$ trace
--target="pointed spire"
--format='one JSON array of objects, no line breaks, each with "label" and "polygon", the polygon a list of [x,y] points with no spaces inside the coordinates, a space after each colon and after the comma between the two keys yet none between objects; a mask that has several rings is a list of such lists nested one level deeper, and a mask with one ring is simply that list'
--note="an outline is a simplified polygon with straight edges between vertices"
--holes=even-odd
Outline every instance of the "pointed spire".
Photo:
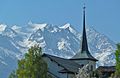
[{"label": "pointed spire", "polygon": [[76,54],[76,55],[71,58],[71,60],[88,60],[99,61],[93,57],[90,53],[88,49],[87,38],[86,34],[85,21],[85,8],[86,8],[84,4],[83,11],[83,29],[82,38],[81,51]]},{"label": "pointed spire", "polygon": [[83,30],[82,39],[82,43],[81,52],[85,51],[89,51],[88,50],[87,38],[86,34],[85,21],[85,8],[86,8],[84,4],[83,11]]}]

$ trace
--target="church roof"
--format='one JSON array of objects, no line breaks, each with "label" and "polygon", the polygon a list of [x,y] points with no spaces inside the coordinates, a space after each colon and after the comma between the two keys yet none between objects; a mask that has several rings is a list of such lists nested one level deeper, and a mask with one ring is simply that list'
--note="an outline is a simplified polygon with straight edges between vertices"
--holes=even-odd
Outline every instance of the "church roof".
[{"label": "church roof", "polygon": [[82,38],[81,51],[79,52],[74,56],[72,57],[74,58],[70,58],[74,60],[74,59],[78,60],[76,59],[81,60],[85,60],[83,59],[88,60],[86,59],[96,61],[98,60],[94,58],[90,53],[88,49],[87,37],[86,34],[85,21],[85,7],[82,9],[84,9],[83,12],[83,29]]},{"label": "church roof", "polygon": [[[77,63],[68,59],[58,57],[47,54],[43,54],[43,56],[45,56],[49,58],[53,61],[55,62],[60,66],[64,68],[63,70],[66,70],[66,72],[70,72],[77,73],[79,68],[81,68],[81,66]],[[62,71],[61,69],[60,73]]]},{"label": "church roof", "polygon": [[79,52],[74,56],[70,59],[73,60],[89,60],[98,61],[98,60],[94,58],[91,54],[89,54],[85,51],[82,52],[84,53]]},{"label": "church roof", "polygon": [[104,72],[115,72],[115,66],[99,66],[97,69],[97,71]]}]

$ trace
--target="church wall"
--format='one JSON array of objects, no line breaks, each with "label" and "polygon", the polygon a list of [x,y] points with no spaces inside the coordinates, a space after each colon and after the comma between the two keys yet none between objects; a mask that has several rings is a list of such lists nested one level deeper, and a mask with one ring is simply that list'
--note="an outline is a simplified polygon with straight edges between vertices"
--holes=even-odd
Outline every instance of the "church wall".
[{"label": "church wall", "polygon": [[91,60],[74,60],[74,62],[76,62],[81,65],[85,65],[89,64],[89,70],[95,70],[96,68],[96,62]]},{"label": "church wall", "polygon": [[67,76],[67,73],[59,73],[60,70],[65,69],[59,65],[55,62],[51,60],[47,57],[44,57],[44,60],[47,62],[48,66],[48,70],[53,74],[58,77],[53,77],[55,78],[67,78],[68,74]]},{"label": "church wall", "polygon": [[92,71],[96,70],[96,62],[94,61],[89,61],[89,67],[90,71]]},{"label": "church wall", "polygon": [[68,78],[74,78],[76,76],[73,74],[68,74]]}]

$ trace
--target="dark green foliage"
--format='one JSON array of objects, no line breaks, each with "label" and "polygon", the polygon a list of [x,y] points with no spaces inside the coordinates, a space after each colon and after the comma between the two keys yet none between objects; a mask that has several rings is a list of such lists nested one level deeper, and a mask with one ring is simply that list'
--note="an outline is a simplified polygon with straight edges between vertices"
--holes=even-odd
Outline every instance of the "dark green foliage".
[{"label": "dark green foliage", "polygon": [[[18,61],[18,69],[16,71],[18,77],[17,78],[51,78],[49,77],[48,77],[47,72],[48,67],[47,69],[47,63],[43,60],[42,55],[42,48],[41,48],[37,45],[36,45],[32,47],[28,50],[28,53],[26,53],[24,58]],[[11,78],[15,78],[16,77],[9,77]]]},{"label": "dark green foliage", "polygon": [[96,70],[92,72],[92,77],[99,78],[98,71]]},{"label": "dark green foliage", "polygon": [[116,56],[116,73],[115,71],[116,76],[118,76],[120,78],[120,44],[117,44],[117,49],[115,54]]}]

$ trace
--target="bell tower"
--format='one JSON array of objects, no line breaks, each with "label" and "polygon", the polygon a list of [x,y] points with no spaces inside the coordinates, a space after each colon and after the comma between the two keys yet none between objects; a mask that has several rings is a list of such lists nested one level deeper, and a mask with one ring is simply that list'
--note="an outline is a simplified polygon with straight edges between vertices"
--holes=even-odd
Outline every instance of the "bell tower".
[{"label": "bell tower", "polygon": [[74,56],[70,59],[78,63],[82,66],[89,64],[89,70],[95,70],[96,66],[96,61],[99,61],[93,57],[90,53],[88,48],[87,37],[86,32],[86,28],[85,15],[86,12],[85,11],[86,7],[84,5],[83,10],[83,27],[82,38],[81,47],[80,45],[81,49],[80,52],[79,52]]}]

